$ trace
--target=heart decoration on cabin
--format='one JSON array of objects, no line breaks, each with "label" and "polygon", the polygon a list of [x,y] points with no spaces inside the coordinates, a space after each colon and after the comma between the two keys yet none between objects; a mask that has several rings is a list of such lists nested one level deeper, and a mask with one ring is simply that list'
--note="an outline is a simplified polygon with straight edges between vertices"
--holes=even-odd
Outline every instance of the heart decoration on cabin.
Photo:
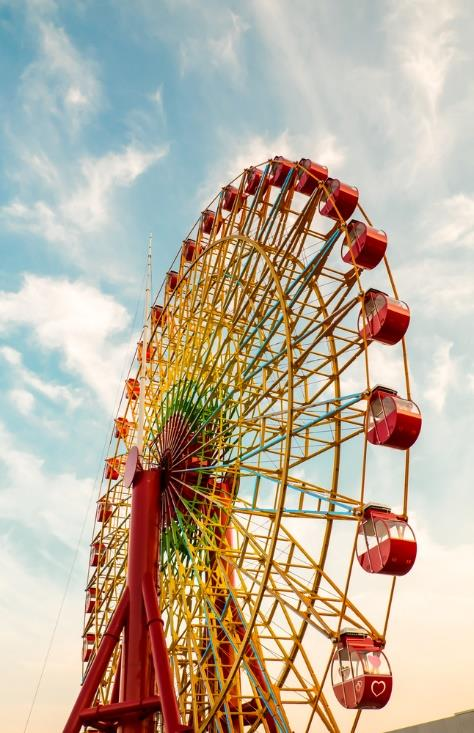
[{"label": "heart decoration on cabin", "polygon": [[380,680],[376,680],[372,682],[371,686],[371,690],[374,696],[378,697],[384,693],[386,689],[386,684],[384,681]]}]

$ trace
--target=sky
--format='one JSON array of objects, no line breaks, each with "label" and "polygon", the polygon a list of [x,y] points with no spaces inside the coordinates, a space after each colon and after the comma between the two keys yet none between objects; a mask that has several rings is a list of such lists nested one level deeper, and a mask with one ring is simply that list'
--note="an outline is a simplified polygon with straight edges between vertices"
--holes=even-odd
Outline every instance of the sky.
[{"label": "sky", "polygon": [[424,413],[424,428],[412,455],[410,517],[420,545],[416,568],[398,585],[387,647],[396,680],[390,706],[359,726],[362,733],[377,733],[474,707],[469,641],[474,630],[473,495],[474,373],[472,320],[474,307],[473,50],[473,15],[470,0],[347,1],[286,0],[102,0],[0,0],[0,371],[3,388],[0,395],[0,591],[1,705],[4,730],[22,733],[53,629],[54,642],[27,729],[32,733],[59,730],[79,685],[84,586],[98,480],[115,405],[136,343],[141,317],[146,240],[150,230],[154,235],[154,283],[160,283],[181,242],[210,198],[245,167],[275,155],[318,160],[362,192],[365,210],[390,234],[390,259],[400,294],[414,312],[408,338],[414,397]]}]

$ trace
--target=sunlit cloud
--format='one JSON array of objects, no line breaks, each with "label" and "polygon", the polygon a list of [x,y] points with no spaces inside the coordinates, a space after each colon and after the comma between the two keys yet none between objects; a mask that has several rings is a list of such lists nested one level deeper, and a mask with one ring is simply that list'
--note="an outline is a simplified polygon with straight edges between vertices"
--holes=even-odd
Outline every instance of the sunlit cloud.
[{"label": "sunlit cloud", "polygon": [[[24,366],[21,353],[9,346],[0,347],[0,356],[12,366],[12,371],[17,385],[24,385],[33,389],[36,393],[46,397],[54,402],[59,403],[72,409],[76,408],[80,404],[81,400],[77,390],[42,379],[32,371]],[[17,404],[21,412],[31,412],[34,404],[34,398],[31,393],[18,387],[11,391],[9,396],[13,399],[14,394],[18,399]]]},{"label": "sunlit cloud", "polygon": [[99,157],[86,156],[80,161],[78,172],[70,180],[64,170],[62,176],[45,157],[33,156],[34,166],[41,178],[46,178],[51,192],[48,200],[37,200],[30,203],[16,199],[0,208],[0,219],[12,230],[29,232],[56,245],[67,245],[66,255],[82,265],[88,257],[88,235],[103,232],[107,226],[115,222],[115,196],[118,190],[129,187],[147,170],[167,154],[167,147],[145,150],[131,145],[118,152],[107,153]]},{"label": "sunlit cloud", "polygon": [[38,58],[29,65],[22,75],[21,92],[24,107],[31,116],[48,116],[57,122],[67,122],[72,132],[76,131],[97,112],[102,101],[101,85],[97,77],[95,64],[77,49],[64,29],[48,18],[41,18],[35,23],[38,33],[39,47]]},{"label": "sunlit cloud", "polygon": [[458,383],[460,372],[458,365],[451,353],[453,344],[445,341],[438,343],[434,351],[432,359],[432,367],[428,372],[426,378],[426,385],[424,391],[424,398],[429,401],[437,413],[442,412],[446,402],[450,388]]},{"label": "sunlit cloud", "polygon": [[[24,277],[22,286],[17,292],[1,292],[0,313],[0,331],[7,333],[19,328],[31,330],[41,349],[59,353],[61,366],[88,387],[97,395],[103,404],[110,408],[116,399],[120,376],[125,364],[125,356],[130,357],[129,345],[119,337],[129,324],[129,316],[124,307],[113,298],[82,282],[44,277],[29,274]],[[26,383],[51,398],[66,397],[73,406],[77,398],[64,387],[48,385],[26,370],[22,374]],[[18,353],[11,349],[3,353],[9,358]],[[14,368],[19,369],[18,362]]]}]

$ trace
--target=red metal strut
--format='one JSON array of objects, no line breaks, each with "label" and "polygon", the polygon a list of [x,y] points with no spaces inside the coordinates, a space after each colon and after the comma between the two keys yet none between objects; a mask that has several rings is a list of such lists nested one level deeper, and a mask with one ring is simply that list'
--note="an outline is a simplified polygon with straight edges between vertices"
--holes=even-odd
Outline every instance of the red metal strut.
[{"label": "red metal strut", "polygon": [[[126,586],[84,680],[75,704],[62,733],[79,733],[82,727],[94,725],[105,730],[121,733],[154,733],[153,713],[161,710],[165,733],[182,733],[193,730],[181,723],[170,667],[155,581],[158,576],[157,568],[160,534],[160,469],[136,471],[133,481],[127,578]],[[120,669],[118,673],[118,699],[106,705],[93,706],[94,697],[123,631]]]}]

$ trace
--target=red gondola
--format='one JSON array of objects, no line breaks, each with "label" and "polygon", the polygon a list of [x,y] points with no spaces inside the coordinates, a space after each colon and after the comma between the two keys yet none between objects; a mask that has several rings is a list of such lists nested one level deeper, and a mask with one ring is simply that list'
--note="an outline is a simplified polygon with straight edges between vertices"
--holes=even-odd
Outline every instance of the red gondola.
[{"label": "red gondola", "polygon": [[171,293],[176,289],[178,281],[178,273],[175,271],[168,271],[167,276],[166,284],[166,288],[168,293]]},{"label": "red gondola", "polygon": [[248,194],[239,194],[238,189],[233,186],[229,185],[223,188],[222,205],[222,210],[231,211],[236,205],[236,212],[240,211],[246,200]]},{"label": "red gondola", "polygon": [[166,322],[166,313],[163,312],[163,306],[159,305],[154,305],[151,309],[151,324],[153,330],[157,326],[163,326]]},{"label": "red gondola", "polygon": [[374,640],[362,632],[348,630],[342,632],[332,659],[331,674],[333,688],[336,698],[343,707],[350,709],[380,709],[386,705],[390,698],[392,690],[392,676],[389,663],[382,650],[382,643]]},{"label": "red gondola", "polygon": [[375,289],[369,289],[364,296],[365,324],[363,310],[359,315],[358,326],[359,334],[369,341],[375,341],[391,345],[395,344],[401,340],[407,331],[410,321],[410,309],[405,302],[392,298],[385,293]]},{"label": "red gondola", "polygon": [[90,587],[86,590],[85,613],[92,613],[95,611],[96,603],[96,587]]},{"label": "red gondola", "polygon": [[103,498],[97,502],[96,521],[102,523],[107,521],[111,517],[113,512],[113,508],[110,502]]},{"label": "red gondola", "polygon": [[343,242],[343,251],[347,246],[347,250],[342,257],[343,261],[351,264],[354,262],[359,268],[366,269],[373,269],[380,263],[385,254],[387,246],[387,236],[385,232],[369,226],[365,223],[353,219],[348,225],[347,239],[345,236]]},{"label": "red gondola", "polygon": [[112,457],[105,460],[105,478],[115,480],[119,478],[119,473],[121,465],[121,457]]},{"label": "red gondola", "polygon": [[196,255],[200,253],[195,240],[189,238],[183,241],[182,250],[182,257],[185,262],[192,262]]},{"label": "red gondola", "polygon": [[90,563],[89,563],[91,567],[96,567],[104,562],[106,554],[106,547],[98,541],[91,544],[91,548],[90,555]]},{"label": "red gondola", "polygon": [[300,171],[300,175],[294,191],[310,196],[318,186],[320,181],[326,181],[328,177],[328,171],[327,167],[314,162],[309,159],[301,159],[299,164],[304,170]]},{"label": "red gondola", "polygon": [[281,156],[276,156],[273,165],[272,163],[271,176],[270,181],[271,185],[281,188],[287,179],[288,174],[294,169],[294,163],[286,159]]},{"label": "red gondola", "polygon": [[231,211],[238,196],[238,189],[228,184],[223,190],[222,201],[222,207],[224,210]]},{"label": "red gondola", "polygon": [[[246,178],[245,193],[249,195],[253,195],[256,193],[263,175],[263,171],[256,167],[251,167],[246,173]],[[271,183],[267,175],[261,185],[261,194],[263,195],[267,190],[270,184]]]},{"label": "red gondola", "polygon": [[371,393],[367,413],[367,439],[371,444],[382,445],[403,450],[410,448],[418,438],[421,429],[422,419],[418,406],[412,401],[399,397],[396,391],[382,386],[378,386]]},{"label": "red gondola", "polygon": [[95,634],[89,633],[84,635],[83,643],[83,647],[82,656],[83,662],[88,662],[92,656],[94,652],[95,638]]},{"label": "red gondola", "polygon": [[115,426],[115,432],[114,434],[116,438],[121,438],[125,440],[128,436],[131,427],[133,423],[129,421],[123,417],[119,417],[114,420]]},{"label": "red gondola", "polygon": [[357,553],[358,560],[361,566],[366,572],[398,576],[406,575],[412,568],[416,558],[417,550],[417,544],[413,531],[405,518],[391,512],[389,508],[376,505],[370,505],[364,508],[363,520],[358,530]]},{"label": "red gondola", "polygon": [[138,399],[140,391],[140,387],[139,380],[135,378],[130,378],[126,380],[126,392],[128,399],[133,400]]},{"label": "red gondola", "polygon": [[[146,360],[149,364],[154,357],[156,352],[156,347],[149,343],[147,347],[146,354]],[[142,358],[142,350],[143,344],[140,340],[137,345],[137,359],[141,364]]]},{"label": "red gondola", "polygon": [[201,229],[204,234],[209,234],[212,230],[215,219],[215,212],[209,209],[203,211],[201,217]]},{"label": "red gondola", "polygon": [[354,186],[344,183],[337,179],[328,178],[326,184],[329,193],[324,192],[321,199],[320,208],[320,213],[324,216],[334,219],[338,221],[342,217],[345,221],[351,216],[357,206],[359,194],[358,189]]}]

